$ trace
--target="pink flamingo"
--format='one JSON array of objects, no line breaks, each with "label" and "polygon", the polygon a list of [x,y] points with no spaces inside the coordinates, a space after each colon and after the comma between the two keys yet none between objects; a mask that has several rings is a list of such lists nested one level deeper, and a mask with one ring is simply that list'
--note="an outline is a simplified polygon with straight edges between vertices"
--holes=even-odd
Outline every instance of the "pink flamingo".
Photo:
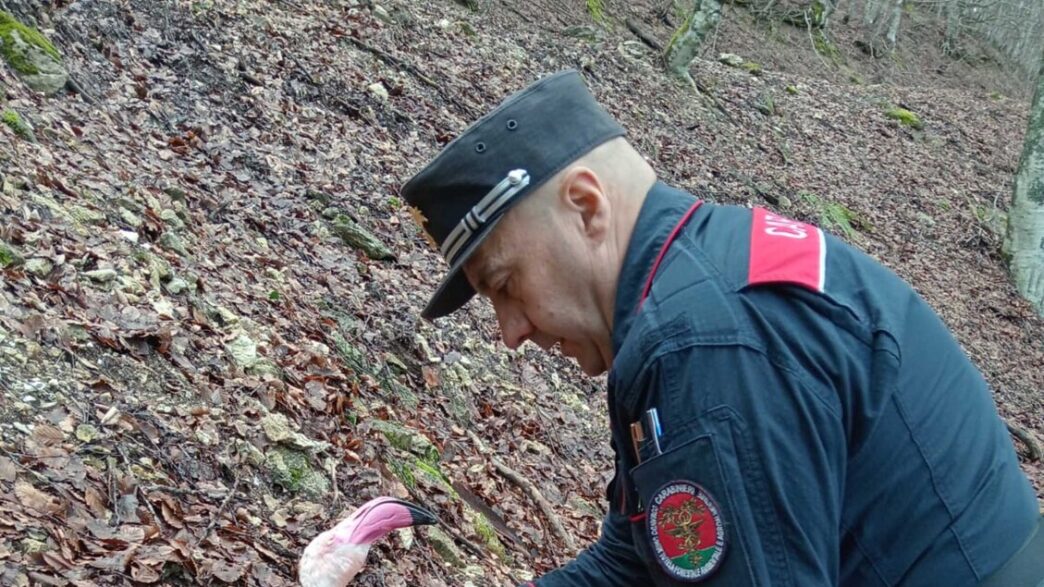
[{"label": "pink flamingo", "polygon": [[379,497],[366,503],[331,529],[321,533],[312,540],[306,548],[299,564],[299,578],[303,587],[345,587],[362,570],[372,543],[396,529],[420,525],[436,524],[438,520],[431,512],[413,504],[389,497]]}]

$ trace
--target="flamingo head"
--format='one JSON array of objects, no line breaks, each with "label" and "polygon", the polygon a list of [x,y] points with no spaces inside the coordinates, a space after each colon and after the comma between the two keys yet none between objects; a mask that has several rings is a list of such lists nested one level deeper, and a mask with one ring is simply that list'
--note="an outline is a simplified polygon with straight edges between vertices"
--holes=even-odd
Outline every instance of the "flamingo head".
[{"label": "flamingo head", "polygon": [[304,587],[345,587],[363,567],[371,544],[396,529],[420,525],[436,524],[438,520],[430,511],[410,503],[388,497],[380,497],[366,503],[333,528],[318,535],[306,547],[299,566],[299,578]]}]

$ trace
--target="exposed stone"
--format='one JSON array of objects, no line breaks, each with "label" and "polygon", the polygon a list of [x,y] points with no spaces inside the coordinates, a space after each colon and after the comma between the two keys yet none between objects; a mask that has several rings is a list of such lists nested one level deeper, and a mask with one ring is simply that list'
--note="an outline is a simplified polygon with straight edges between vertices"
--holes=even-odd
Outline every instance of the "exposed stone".
[{"label": "exposed stone", "polygon": [[378,4],[374,4],[372,11],[374,16],[380,20],[388,24],[394,24],[395,22],[392,17],[384,7]]},{"label": "exposed stone", "polygon": [[257,343],[244,333],[240,332],[236,338],[226,344],[226,348],[232,357],[235,363],[244,369],[248,369],[258,363],[261,360],[257,353]]},{"label": "exposed stone", "polygon": [[376,420],[370,420],[371,428],[382,433],[391,445],[396,448],[407,451],[426,461],[433,463],[438,462],[440,456],[438,450],[431,441],[418,430],[392,421]]},{"label": "exposed stone", "polygon": [[345,244],[359,249],[366,253],[369,258],[377,260],[394,259],[394,254],[378,239],[372,234],[346,215],[338,215],[334,220],[331,227],[334,234],[338,236]]},{"label": "exposed stone", "polygon": [[322,497],[330,490],[330,484],[326,475],[312,466],[306,453],[288,448],[278,446],[269,450],[265,456],[265,465],[272,477],[272,482],[289,492],[317,499]]},{"label": "exposed stone", "polygon": [[27,123],[23,117],[13,110],[7,109],[0,116],[0,120],[14,132],[18,136],[31,142],[36,142],[35,134],[31,125]]},{"label": "exposed stone", "polygon": [[117,272],[113,269],[107,268],[106,268],[83,272],[85,276],[93,281],[100,283],[107,283],[113,281],[117,276]]},{"label": "exposed stone", "polygon": [[173,232],[168,231],[162,234],[158,242],[162,246],[167,249],[175,252],[184,257],[190,256],[189,252],[185,246],[181,238]]},{"label": "exposed stone", "polygon": [[248,441],[241,439],[236,439],[235,444],[236,452],[242,456],[244,461],[249,464],[258,467],[262,466],[265,462],[265,455],[256,447]]},{"label": "exposed stone", "polygon": [[120,276],[118,283],[119,290],[132,294],[141,295],[145,293],[145,288],[141,283],[141,282],[134,278],[129,276]]},{"label": "exposed stone", "polygon": [[64,88],[69,75],[61,63],[61,56],[52,44],[38,31],[19,22],[9,13],[0,11],[0,52],[11,67],[28,87],[51,96]]},{"label": "exposed stone", "polygon": [[128,225],[134,228],[140,228],[144,222],[135,213],[128,209],[124,208],[120,208],[119,213],[122,220]]},{"label": "exposed stone", "polygon": [[273,413],[265,416],[261,421],[261,426],[269,440],[303,450],[311,452],[320,452],[328,449],[330,445],[326,442],[313,440],[301,433],[294,431],[285,415],[277,413]]},{"label": "exposed stone", "polygon": [[189,288],[189,283],[180,277],[173,277],[166,285],[167,291],[173,295],[178,295],[185,291]]},{"label": "exposed stone", "polygon": [[719,55],[718,61],[722,63],[731,67],[739,68],[744,64],[745,60],[740,56],[735,54],[729,53],[723,53]]},{"label": "exposed stone", "polygon": [[13,246],[0,239],[0,268],[5,268],[9,266],[19,265],[23,263],[24,259]]},{"label": "exposed stone", "polygon": [[183,221],[174,210],[169,208],[161,211],[159,216],[167,225],[176,230],[182,230],[185,226]]},{"label": "exposed stone", "polygon": [[389,100],[389,95],[388,91],[385,87],[382,82],[375,82],[377,83],[370,84],[367,88],[370,93],[379,100],[383,102]]},{"label": "exposed stone", "polygon": [[433,526],[426,526],[424,532],[426,537],[438,555],[447,563],[456,568],[463,568],[465,565],[464,558],[459,550],[450,536],[437,527]]},{"label": "exposed stone", "polygon": [[45,277],[53,270],[53,264],[49,259],[37,257],[29,259],[25,262],[24,268],[26,272],[41,278]]},{"label": "exposed stone", "polygon": [[106,218],[104,214],[98,211],[79,205],[73,205],[68,208],[70,216],[76,221],[83,224],[100,224],[105,222]]}]

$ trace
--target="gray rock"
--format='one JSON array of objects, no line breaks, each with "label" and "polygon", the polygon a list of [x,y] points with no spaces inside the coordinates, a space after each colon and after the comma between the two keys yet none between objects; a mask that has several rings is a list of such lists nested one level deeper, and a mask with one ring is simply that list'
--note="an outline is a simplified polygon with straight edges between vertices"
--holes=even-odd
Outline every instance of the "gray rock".
[{"label": "gray rock", "polygon": [[347,216],[339,214],[334,220],[331,227],[334,234],[338,236],[347,245],[360,249],[370,258],[376,260],[394,259],[395,257],[391,250],[372,234]]},{"label": "gray rock", "polygon": [[382,82],[375,82],[377,83],[370,84],[367,88],[370,93],[380,101],[385,102],[389,100],[389,95],[388,91],[385,87]]},{"label": "gray rock", "polygon": [[740,67],[744,64],[745,60],[738,55],[730,53],[723,53],[719,55],[718,61],[722,63],[731,67]]},{"label": "gray rock", "polygon": [[159,216],[167,225],[176,230],[180,230],[186,227],[184,223],[174,210],[170,209],[165,209],[160,212]]},{"label": "gray rock", "polygon": [[240,332],[236,338],[226,344],[226,348],[236,364],[245,369],[251,368],[261,360],[257,353],[256,342],[244,333]]},{"label": "gray rock", "polygon": [[434,526],[426,526],[424,532],[427,538],[438,555],[447,563],[456,568],[463,568],[465,565],[465,560],[462,554],[455,544],[452,538],[439,528]]},{"label": "gray rock", "polygon": [[185,246],[183,241],[179,235],[169,231],[162,234],[158,242],[162,246],[165,248],[175,252],[184,257],[188,257],[190,256],[189,252]]},{"label": "gray rock", "polygon": [[189,288],[189,284],[185,280],[178,277],[175,277],[166,284],[166,288],[168,292],[174,295],[177,295],[185,291]]},{"label": "gray rock", "polygon": [[49,274],[53,268],[53,264],[49,259],[43,258],[30,258],[25,263],[25,271],[35,276],[42,278]]},{"label": "gray rock", "polygon": [[93,281],[101,283],[107,283],[113,281],[117,276],[117,272],[110,268],[85,271],[84,275]]},{"label": "gray rock", "polygon": [[271,474],[273,482],[291,493],[300,494],[313,498],[320,498],[330,491],[330,483],[328,477],[311,465],[307,453],[282,447],[276,447],[269,450],[265,456],[265,466]]},{"label": "gray rock", "polygon": [[23,263],[24,259],[17,250],[11,245],[0,239],[0,268],[4,268],[10,266],[19,265]]},{"label": "gray rock", "polygon": [[384,7],[378,4],[374,4],[372,11],[374,16],[387,24],[396,24],[392,17]]},{"label": "gray rock", "polygon": [[[51,96],[63,89],[68,80],[68,73],[62,64],[58,53],[39,32],[20,25],[16,24],[0,37],[0,42],[3,55],[24,83],[32,89]],[[0,20],[13,20],[8,14],[1,13]]]},{"label": "gray rock", "polygon": [[121,219],[128,225],[134,228],[140,228],[144,222],[133,212],[125,208],[121,208],[119,212]]}]

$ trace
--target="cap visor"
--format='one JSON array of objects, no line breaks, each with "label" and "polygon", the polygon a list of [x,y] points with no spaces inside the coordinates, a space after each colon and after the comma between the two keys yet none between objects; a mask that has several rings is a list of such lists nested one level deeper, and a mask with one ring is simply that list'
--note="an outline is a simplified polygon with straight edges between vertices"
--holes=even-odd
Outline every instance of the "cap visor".
[{"label": "cap visor", "polygon": [[446,274],[422,313],[423,318],[430,320],[448,315],[465,305],[476,293],[462,270],[463,266],[506,214],[506,212],[486,223],[483,231],[466,246],[458,256],[457,260]]}]

